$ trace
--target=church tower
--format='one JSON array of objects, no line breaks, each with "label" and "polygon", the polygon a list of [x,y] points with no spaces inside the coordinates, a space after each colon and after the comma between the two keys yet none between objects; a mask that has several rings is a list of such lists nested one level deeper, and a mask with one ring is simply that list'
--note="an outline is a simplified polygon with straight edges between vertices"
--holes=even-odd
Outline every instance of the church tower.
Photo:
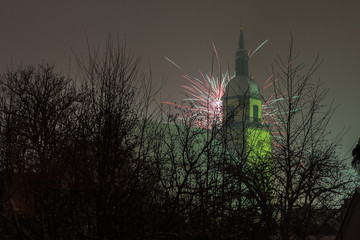
[{"label": "church tower", "polygon": [[238,49],[237,49],[235,61],[235,74],[227,85],[225,93],[223,97],[223,117],[226,130],[227,136],[231,136],[231,141],[238,147],[237,153],[240,150],[254,161],[260,158],[268,158],[269,154],[271,154],[271,133],[269,130],[265,129],[262,123],[262,103],[263,99],[257,84],[249,75],[249,71],[248,64],[249,60],[248,53],[245,47],[243,28],[241,26]]}]

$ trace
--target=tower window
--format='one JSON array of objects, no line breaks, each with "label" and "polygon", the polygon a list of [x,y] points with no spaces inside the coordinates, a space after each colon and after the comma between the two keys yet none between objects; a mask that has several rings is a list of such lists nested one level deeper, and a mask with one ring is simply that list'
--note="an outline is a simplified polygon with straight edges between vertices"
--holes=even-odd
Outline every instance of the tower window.
[{"label": "tower window", "polygon": [[259,122],[259,110],[257,105],[253,105],[253,121],[255,122]]}]

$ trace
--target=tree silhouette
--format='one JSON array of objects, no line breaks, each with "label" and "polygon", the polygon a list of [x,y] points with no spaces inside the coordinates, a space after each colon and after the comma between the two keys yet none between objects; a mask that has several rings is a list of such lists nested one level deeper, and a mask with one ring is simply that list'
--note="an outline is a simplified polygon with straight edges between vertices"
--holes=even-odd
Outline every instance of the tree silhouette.
[{"label": "tree silhouette", "polygon": [[291,239],[295,237],[321,236],[323,234],[330,234],[330,230],[325,228],[330,225],[336,215],[340,213],[344,198],[346,198],[353,187],[353,180],[344,169],[348,169],[341,158],[336,154],[343,133],[334,138],[329,135],[328,124],[334,110],[332,104],[327,104],[327,89],[322,88],[320,80],[314,80],[314,74],[320,65],[318,57],[308,67],[303,63],[299,63],[298,55],[293,54],[293,43],[291,39],[289,47],[289,55],[283,59],[279,58],[272,72],[279,80],[274,83],[275,95],[279,96],[283,94],[283,100],[277,102],[276,107],[279,112],[280,122],[279,134],[274,140],[276,144],[274,149],[272,170],[273,174],[273,203],[276,213],[279,217],[277,221],[280,235],[282,239]]},{"label": "tree silhouette", "polygon": [[[0,177],[1,181],[0,234],[6,239],[226,239],[267,239],[277,237],[284,239],[319,237],[328,231],[341,210],[343,198],[353,190],[351,176],[345,173],[346,167],[336,153],[341,137],[330,138],[328,134],[328,123],[334,108],[326,103],[327,91],[312,77],[318,66],[317,59],[308,69],[301,63],[294,62],[292,41],[288,57],[278,60],[271,71],[279,79],[275,84],[275,94],[284,100],[275,102],[281,123],[278,135],[273,138],[274,144],[271,154],[263,154],[262,141],[252,145],[246,142],[257,138],[255,127],[253,132],[247,130],[245,124],[236,131],[231,131],[231,118],[224,120],[222,125],[207,129],[193,127],[193,120],[184,108],[177,115],[153,104],[159,90],[146,75],[140,73],[140,59],[120,43],[109,38],[104,48],[89,46],[88,57],[77,57],[79,76],[77,82],[55,73],[53,64],[9,70],[0,78]],[[359,157],[358,150],[354,150],[353,157]],[[233,109],[244,113],[246,109]]]},{"label": "tree silhouette", "polygon": [[352,154],[353,158],[351,163],[354,169],[358,171],[360,170],[360,137],[358,143],[355,147],[352,152]]}]

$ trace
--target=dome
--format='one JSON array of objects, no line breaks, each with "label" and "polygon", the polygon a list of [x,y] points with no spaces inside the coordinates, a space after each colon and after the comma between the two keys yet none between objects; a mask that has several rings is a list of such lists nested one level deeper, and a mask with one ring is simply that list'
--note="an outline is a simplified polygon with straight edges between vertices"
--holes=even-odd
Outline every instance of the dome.
[{"label": "dome", "polygon": [[231,79],[226,88],[225,95],[224,93],[224,98],[231,98],[243,96],[246,96],[254,98],[261,98],[261,95],[257,84],[254,80],[247,76],[236,76]]}]

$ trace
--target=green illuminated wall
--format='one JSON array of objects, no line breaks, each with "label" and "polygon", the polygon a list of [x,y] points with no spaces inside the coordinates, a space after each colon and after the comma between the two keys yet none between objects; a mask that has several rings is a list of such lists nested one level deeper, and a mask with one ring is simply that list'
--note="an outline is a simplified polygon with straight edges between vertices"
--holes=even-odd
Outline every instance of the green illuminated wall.
[{"label": "green illuminated wall", "polygon": [[235,74],[231,79],[227,86],[223,99],[223,116],[226,139],[230,146],[230,154],[235,154],[240,161],[245,161],[251,172],[254,173],[266,191],[270,189],[271,181],[272,161],[271,163],[272,153],[272,134],[262,122],[262,102],[263,98],[257,84],[249,73],[248,64],[248,52],[245,48],[243,29],[241,28],[238,48],[236,52],[235,65]]},{"label": "green illuminated wall", "polygon": [[244,155],[238,157],[245,158],[249,165],[257,168],[261,165],[262,167],[266,166],[264,170],[270,181],[269,174],[271,170],[272,138],[272,133],[262,124],[262,98],[256,84],[252,79],[243,77],[241,78],[236,77],[231,80],[237,81],[238,80],[244,80],[248,83],[246,86],[249,90],[238,90],[239,94],[235,91],[229,91],[231,96],[227,95],[224,99],[223,108],[225,124],[228,125],[227,130],[233,145],[235,149],[239,149],[235,152],[240,152]]},{"label": "green illuminated wall", "polygon": [[250,127],[246,129],[246,150],[248,153],[248,157],[250,161],[255,161],[258,159],[263,159],[261,160],[269,159],[271,158],[272,146],[271,141],[272,143],[272,137],[271,132],[265,129],[259,128],[252,128]]}]

